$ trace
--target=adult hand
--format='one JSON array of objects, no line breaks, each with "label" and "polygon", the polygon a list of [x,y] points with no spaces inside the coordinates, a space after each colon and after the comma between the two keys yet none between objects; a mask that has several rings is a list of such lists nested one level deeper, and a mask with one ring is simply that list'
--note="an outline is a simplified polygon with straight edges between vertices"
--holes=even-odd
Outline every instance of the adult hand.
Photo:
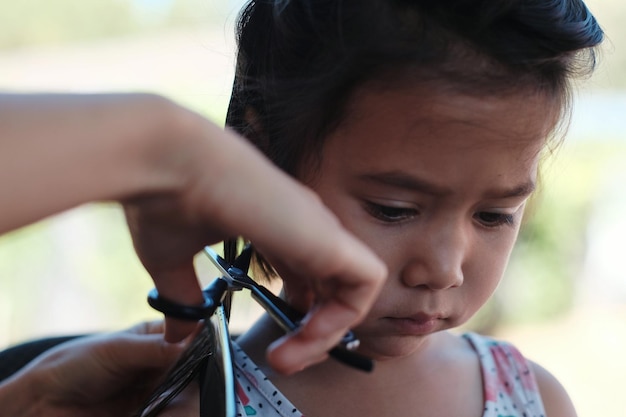
[{"label": "adult hand", "polygon": [[[0,232],[7,231],[70,207],[91,201],[114,200],[123,203],[136,251],[163,296],[182,303],[195,304],[201,302],[201,292],[193,267],[193,258],[203,247],[233,236],[246,236],[264,254],[309,278],[313,289],[330,286],[337,290],[329,297],[320,297],[322,301],[308,318],[304,329],[280,345],[280,355],[271,355],[269,362],[283,372],[291,372],[317,360],[365,315],[382,286],[385,275],[384,265],[371,251],[347,232],[313,192],[281,171],[241,137],[217,126],[199,115],[158,96],[142,94],[0,96],[0,194],[4,196]],[[196,324],[167,319],[165,337],[170,342],[180,341],[194,330]]]},{"label": "adult hand", "polygon": [[[332,213],[311,190],[280,171],[255,149],[237,135],[211,126],[214,130],[206,136],[220,139],[207,144],[206,137],[192,154],[179,154],[194,147],[178,147],[169,151],[180,155],[175,159],[184,161],[188,179],[179,189],[179,195],[149,196],[132,199],[124,205],[137,253],[154,280],[159,291],[164,297],[195,305],[202,301],[193,265],[193,256],[205,246],[233,236],[242,235],[251,240],[257,249],[270,259],[280,259],[284,270],[297,271],[318,294],[318,302],[308,316],[302,329],[274,346],[268,358],[271,365],[280,372],[291,373],[323,359],[330,348],[337,343],[349,328],[357,324],[367,313],[386,277],[386,270],[382,262],[363,244],[346,231]],[[166,338],[173,342],[188,335],[193,325],[167,318]]]},{"label": "adult hand", "polygon": [[99,416],[103,417],[129,415],[138,408],[152,391],[162,375],[176,360],[184,347],[183,344],[170,344],[163,341],[163,322],[141,323],[125,331],[78,338],[55,347],[36,358],[23,369],[0,385],[0,402],[4,414],[19,417],[33,416],[46,417],[57,416],[70,417]]}]

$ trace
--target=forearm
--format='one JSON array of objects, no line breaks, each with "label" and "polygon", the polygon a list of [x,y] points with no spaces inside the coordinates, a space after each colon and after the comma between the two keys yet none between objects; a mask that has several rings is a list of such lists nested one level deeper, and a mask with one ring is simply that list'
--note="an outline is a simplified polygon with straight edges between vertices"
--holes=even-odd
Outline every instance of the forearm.
[{"label": "forearm", "polygon": [[119,200],[132,195],[176,188],[183,179],[175,155],[166,155],[176,137],[176,131],[186,122],[179,120],[191,115],[165,99],[150,95],[0,95],[0,194],[2,198],[2,212],[0,216],[0,233],[19,227],[44,217],[89,201]]}]

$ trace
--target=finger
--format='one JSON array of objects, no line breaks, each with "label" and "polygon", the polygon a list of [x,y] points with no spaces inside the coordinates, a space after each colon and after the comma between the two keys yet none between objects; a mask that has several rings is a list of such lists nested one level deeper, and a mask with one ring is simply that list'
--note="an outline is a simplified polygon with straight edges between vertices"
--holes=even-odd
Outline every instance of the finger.
[{"label": "finger", "polygon": [[[329,350],[338,343],[346,332],[362,320],[375,300],[386,278],[386,267],[373,255],[370,262],[357,263],[353,261],[360,252],[369,253],[368,249],[358,245],[351,248],[346,246],[335,252],[336,257],[327,262],[324,267],[331,271],[334,277],[321,280],[320,285],[313,285],[318,292],[319,302],[309,313],[298,331],[278,341],[269,348],[267,360],[280,373],[290,374],[296,372],[325,359]],[[354,252],[342,253],[341,250]]]},{"label": "finger", "polygon": [[[280,239],[268,240],[268,236],[262,236],[260,241],[252,239],[259,251],[273,264],[283,264],[286,271],[298,271],[299,275],[308,277],[312,280],[328,281],[333,280],[339,288],[343,287],[350,290],[342,293],[340,301],[349,308],[357,312],[357,320],[362,318],[367,312],[376,298],[386,278],[386,268],[384,264],[372,250],[343,228],[334,216],[321,206],[311,212],[320,216],[311,215],[307,222],[289,224],[290,215],[285,214],[283,224],[272,227],[273,233],[278,236],[282,235],[291,236],[289,240]],[[310,206],[314,206],[316,201],[314,198]],[[305,223],[308,227],[301,227]],[[292,242],[299,242],[295,246]]]},{"label": "finger", "polygon": [[286,374],[290,374],[322,361],[328,357],[328,353],[341,339],[351,326],[356,316],[356,312],[345,309],[342,305],[332,302],[312,310],[303,321],[299,330],[280,339],[271,345],[268,351],[267,358],[271,366],[279,372]]},{"label": "finger", "polygon": [[[168,269],[167,271],[161,271],[152,275],[154,281],[157,289],[160,295],[170,300],[187,305],[198,305],[203,303],[203,298],[200,286],[192,263],[180,267]],[[172,343],[178,342],[182,340],[194,331],[196,327],[196,322],[165,317],[165,340]]]},{"label": "finger", "polygon": [[168,367],[174,363],[186,347],[186,343],[169,343],[165,342],[160,334],[151,334],[137,335],[129,334],[123,343],[113,340],[108,346],[108,355],[111,360],[110,365],[116,366],[122,371],[128,370],[151,369]]},{"label": "finger", "polygon": [[312,341],[293,335],[287,335],[275,341],[269,346],[266,357],[268,364],[276,371],[282,374],[289,375],[300,371],[308,367],[323,361],[328,357],[327,350],[323,346],[318,346]]},{"label": "finger", "polygon": [[385,265],[369,248],[350,236],[344,235],[347,241],[326,257],[326,261],[320,264],[321,277],[314,281],[313,288],[316,294],[318,308],[308,323],[309,329],[320,336],[333,333],[342,328],[356,325],[365,316],[376,299],[385,281],[387,274]]},{"label": "finger", "polygon": [[126,331],[134,334],[163,334],[165,330],[165,324],[164,320],[154,320],[152,321],[147,321],[139,323],[133,326]]},{"label": "finger", "polygon": [[165,341],[172,343],[177,343],[182,341],[191,334],[192,334],[197,324],[196,322],[191,322],[187,320],[183,320],[172,318],[165,317],[165,330],[164,337]]}]

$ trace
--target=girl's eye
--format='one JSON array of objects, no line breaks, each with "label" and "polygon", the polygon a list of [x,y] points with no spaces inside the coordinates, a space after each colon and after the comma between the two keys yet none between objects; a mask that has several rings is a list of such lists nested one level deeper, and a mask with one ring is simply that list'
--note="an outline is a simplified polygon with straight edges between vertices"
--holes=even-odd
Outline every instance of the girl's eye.
[{"label": "girl's eye", "polygon": [[412,218],[418,215],[418,210],[413,208],[400,207],[386,206],[370,202],[366,203],[366,210],[375,218],[382,221],[390,223],[397,222]]},{"label": "girl's eye", "polygon": [[515,221],[515,218],[513,214],[500,213],[494,212],[478,212],[475,216],[480,223],[487,227],[496,227],[506,225],[514,225]]}]

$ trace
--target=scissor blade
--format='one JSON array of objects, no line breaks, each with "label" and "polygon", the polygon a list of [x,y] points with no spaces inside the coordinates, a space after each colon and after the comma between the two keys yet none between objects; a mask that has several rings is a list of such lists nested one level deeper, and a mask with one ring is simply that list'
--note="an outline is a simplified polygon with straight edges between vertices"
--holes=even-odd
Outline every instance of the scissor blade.
[{"label": "scissor blade", "polygon": [[247,244],[237,258],[233,261],[232,267],[236,268],[242,271],[242,273],[247,274],[250,266],[253,251],[251,245]]},{"label": "scissor blade", "polygon": [[230,265],[210,247],[206,246],[203,250],[208,256],[211,261],[229,283],[232,284],[234,280],[230,273],[228,272],[228,268],[230,268]]}]

